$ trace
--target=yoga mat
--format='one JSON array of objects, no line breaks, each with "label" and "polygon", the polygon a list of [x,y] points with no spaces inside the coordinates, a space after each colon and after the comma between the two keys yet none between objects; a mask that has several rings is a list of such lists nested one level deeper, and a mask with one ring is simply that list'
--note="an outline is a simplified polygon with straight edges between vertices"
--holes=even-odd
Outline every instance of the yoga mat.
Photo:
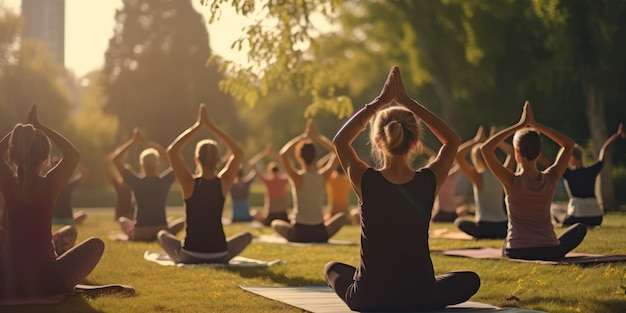
[{"label": "yoga mat", "polygon": [[135,290],[132,286],[116,284],[102,285],[87,285],[79,284],[75,286],[74,291],[63,294],[49,295],[37,297],[10,299],[0,299],[0,306],[23,305],[43,305],[60,303],[68,297],[75,295],[81,295],[89,297],[97,297],[103,295],[107,295],[116,294],[126,296],[131,296],[135,294]]},{"label": "yoga mat", "polygon": [[148,261],[154,262],[160,265],[165,266],[190,267],[264,267],[287,263],[284,260],[278,259],[271,261],[264,261],[238,256],[237,256],[230,260],[229,264],[212,263],[202,264],[188,264],[176,263],[163,251],[145,251],[144,255],[144,259]]},{"label": "yoga mat", "polygon": [[108,236],[108,238],[114,241],[128,241],[128,235],[120,233],[116,233],[118,234],[112,234]]},{"label": "yoga mat", "polygon": [[513,259],[502,257],[502,250],[497,248],[483,247],[477,247],[475,248],[463,248],[443,250],[434,250],[430,252],[433,254],[440,254],[450,256],[455,256],[479,259],[504,259],[517,262],[558,265],[559,264],[569,264],[590,265],[603,263],[620,262],[626,262],[626,255],[606,255],[590,254],[570,252],[566,255],[564,259],[557,261],[529,260]]},{"label": "yoga mat", "polygon": [[[329,286],[323,285],[315,286],[291,287],[248,286],[240,286],[243,290],[277,301],[314,313],[350,313],[354,312],[341,300]],[[430,311],[420,311],[420,313],[444,313],[453,312],[472,313],[476,312],[487,313],[495,312],[502,313],[546,313],[542,311],[530,310],[515,308],[501,308],[487,304],[469,301],[457,305],[449,306],[442,310]]]},{"label": "yoga mat", "polygon": [[253,239],[254,242],[269,243],[283,244],[287,244],[297,246],[320,245],[333,245],[354,246],[358,244],[351,241],[344,240],[330,239],[326,243],[322,242],[300,243],[302,242],[290,242],[286,239],[276,234],[263,234]]},{"label": "yoga mat", "polygon": [[438,229],[436,230],[430,230],[429,233],[429,238],[447,239],[466,240],[473,240],[474,238],[470,235],[464,232],[458,231],[453,231],[446,229]]}]

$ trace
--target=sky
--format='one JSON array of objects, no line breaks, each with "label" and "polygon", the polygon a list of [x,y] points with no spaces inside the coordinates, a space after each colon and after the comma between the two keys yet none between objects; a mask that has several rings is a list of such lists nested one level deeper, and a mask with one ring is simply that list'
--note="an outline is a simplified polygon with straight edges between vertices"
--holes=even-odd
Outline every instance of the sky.
[{"label": "sky", "polygon": [[[66,17],[65,34],[65,66],[74,72],[77,77],[81,77],[89,72],[100,68],[104,62],[104,54],[108,45],[108,41],[113,35],[114,20],[115,10],[122,7],[122,0],[65,0]],[[230,49],[231,43],[242,35],[241,29],[250,23],[248,19],[236,15],[233,10],[224,7],[222,18],[218,21],[208,25],[211,48],[214,54],[220,55],[222,58],[243,64],[247,61],[246,53]],[[201,5],[199,0],[191,0],[197,11],[206,16],[210,14],[208,8]],[[9,7],[19,11],[22,0],[0,0]]]}]

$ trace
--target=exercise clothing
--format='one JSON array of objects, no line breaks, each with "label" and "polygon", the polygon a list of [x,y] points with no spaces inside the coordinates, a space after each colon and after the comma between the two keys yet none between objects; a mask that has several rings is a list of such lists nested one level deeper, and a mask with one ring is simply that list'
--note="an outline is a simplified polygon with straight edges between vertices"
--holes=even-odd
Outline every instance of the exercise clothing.
[{"label": "exercise clothing", "polygon": [[4,176],[1,183],[5,206],[7,239],[0,256],[0,276],[3,282],[0,286],[0,297],[23,297],[43,295],[53,293],[52,287],[45,283],[49,274],[48,268],[57,258],[51,232],[52,222],[52,216],[56,201],[56,194],[51,193],[52,187],[44,177],[36,177],[32,188],[38,191],[23,196],[16,177],[8,177]]},{"label": "exercise clothing", "polygon": [[249,212],[249,196],[252,179],[247,180],[249,181],[241,181],[232,184],[230,191],[232,202],[232,221],[251,221],[252,219]]},{"label": "exercise clothing", "polygon": [[221,180],[218,176],[210,179],[200,177],[195,179],[193,193],[188,199],[185,199],[186,219],[186,235],[183,246],[184,251],[200,253],[218,253],[227,251],[227,245],[222,223],[221,218],[223,211],[225,199],[222,192]]},{"label": "exercise clothing", "polygon": [[602,169],[603,165],[603,161],[598,161],[590,166],[577,169],[566,169],[563,175],[567,192],[570,197],[585,198],[595,198],[595,184],[596,178]]},{"label": "exercise clothing", "polygon": [[169,170],[164,174],[160,176],[140,176],[125,168],[123,175],[124,182],[131,188],[135,197],[137,208],[135,218],[135,227],[167,225],[166,216],[166,202],[169,190],[175,179],[173,171]]},{"label": "exercise clothing", "polygon": [[516,175],[506,198],[509,220],[507,237],[505,241],[505,248],[553,247],[560,244],[555,234],[551,220],[550,207],[555,190],[557,181],[552,175],[542,173],[537,181],[525,173],[520,175]]},{"label": "exercise clothing", "polygon": [[482,188],[479,189],[474,185],[473,189],[474,193],[474,199],[476,206],[476,214],[475,218],[477,222],[484,222],[497,223],[502,222],[506,223],[508,219],[504,202],[504,190],[501,183],[499,181],[491,171],[486,170],[480,174],[482,178]]},{"label": "exercise clothing", "polygon": [[306,172],[301,176],[302,180],[302,184],[300,189],[296,189],[294,183],[292,183],[292,196],[295,198],[293,211],[294,217],[292,224],[316,225],[324,223],[323,218],[323,212],[324,188],[325,186],[323,177],[321,174],[314,172]]},{"label": "exercise clothing", "polygon": [[566,169],[563,177],[569,198],[567,209],[567,217],[561,222],[565,225],[570,225],[581,222],[587,225],[595,226],[600,225],[602,221],[603,211],[599,204],[595,194],[595,185],[596,179],[602,169],[603,161],[598,161],[590,166],[577,169]]},{"label": "exercise clothing", "polygon": [[443,287],[435,276],[428,243],[428,231],[432,208],[435,196],[436,182],[434,173],[428,168],[419,169],[411,181],[401,184],[394,184],[385,179],[381,173],[369,167],[363,174],[361,184],[362,195],[361,212],[361,244],[359,265],[355,268],[341,263],[329,263],[326,268],[326,276],[331,286],[342,300],[353,310],[364,311],[404,311],[434,309],[440,309],[453,302],[466,300],[477,290],[480,283],[477,275],[469,272],[455,276],[463,279],[452,278],[454,288]]}]

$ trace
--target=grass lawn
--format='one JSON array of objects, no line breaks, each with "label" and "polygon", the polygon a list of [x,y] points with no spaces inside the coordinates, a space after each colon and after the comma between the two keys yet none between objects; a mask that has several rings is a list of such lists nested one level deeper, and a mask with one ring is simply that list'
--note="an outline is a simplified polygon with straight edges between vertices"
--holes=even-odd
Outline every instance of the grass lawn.
[{"label": "grass lawn", "polygon": [[[143,260],[145,250],[160,250],[157,243],[140,243],[118,242],[108,239],[108,235],[119,232],[119,226],[114,222],[112,210],[86,209],[89,215],[84,224],[78,226],[79,240],[92,236],[100,237],[105,241],[106,249],[100,263],[87,279],[87,284],[101,284],[120,283],[134,286],[138,292],[134,297],[104,296],[94,299],[72,297],[59,304],[48,306],[2,307],[1,312],[117,312],[300,312],[301,310],[245,292],[237,285],[293,286],[325,284],[323,269],[327,261],[334,260],[356,265],[359,257],[359,246],[313,246],[299,247],[286,245],[253,243],[243,251],[242,256],[264,260],[284,259],[288,263],[265,268],[234,268],[226,269],[165,267]],[[587,267],[558,265],[541,265],[500,260],[480,260],[432,255],[436,273],[462,269],[473,270],[481,276],[482,287],[471,300],[499,306],[515,306],[552,312],[598,312],[609,313],[626,312],[626,263]],[[603,227],[590,230],[586,238],[576,251],[603,254],[626,254],[626,214],[612,213],[606,216]],[[496,240],[472,241],[430,239],[430,249],[485,246],[500,247],[503,242]],[[343,228],[334,238],[359,242],[359,226],[350,225]],[[228,236],[247,229],[254,235],[272,233],[271,229],[253,229],[244,224],[234,224],[225,227]],[[434,223],[430,228],[455,228],[452,224]],[[182,210],[169,210],[170,216],[182,216]]]}]

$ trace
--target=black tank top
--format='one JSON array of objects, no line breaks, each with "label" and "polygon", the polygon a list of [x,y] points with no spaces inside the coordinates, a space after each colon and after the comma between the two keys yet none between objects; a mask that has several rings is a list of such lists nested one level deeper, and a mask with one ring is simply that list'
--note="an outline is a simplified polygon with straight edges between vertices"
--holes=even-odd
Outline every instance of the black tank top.
[{"label": "black tank top", "polygon": [[418,170],[412,180],[403,184],[394,184],[385,179],[380,172],[370,168],[363,175],[361,185],[363,201],[362,206],[362,221],[360,262],[354,278],[360,292],[398,303],[411,303],[422,300],[432,300],[439,295],[434,275],[434,270],[430,256],[428,240],[428,231],[432,208],[435,196],[436,184],[434,173],[426,168]]},{"label": "black tank top", "polygon": [[227,246],[221,218],[225,200],[222,191],[220,178],[216,177],[212,179],[200,178],[196,178],[194,184],[194,189],[191,197],[185,199],[186,211],[186,235],[183,248],[188,251],[206,253],[214,253],[227,251]]}]

